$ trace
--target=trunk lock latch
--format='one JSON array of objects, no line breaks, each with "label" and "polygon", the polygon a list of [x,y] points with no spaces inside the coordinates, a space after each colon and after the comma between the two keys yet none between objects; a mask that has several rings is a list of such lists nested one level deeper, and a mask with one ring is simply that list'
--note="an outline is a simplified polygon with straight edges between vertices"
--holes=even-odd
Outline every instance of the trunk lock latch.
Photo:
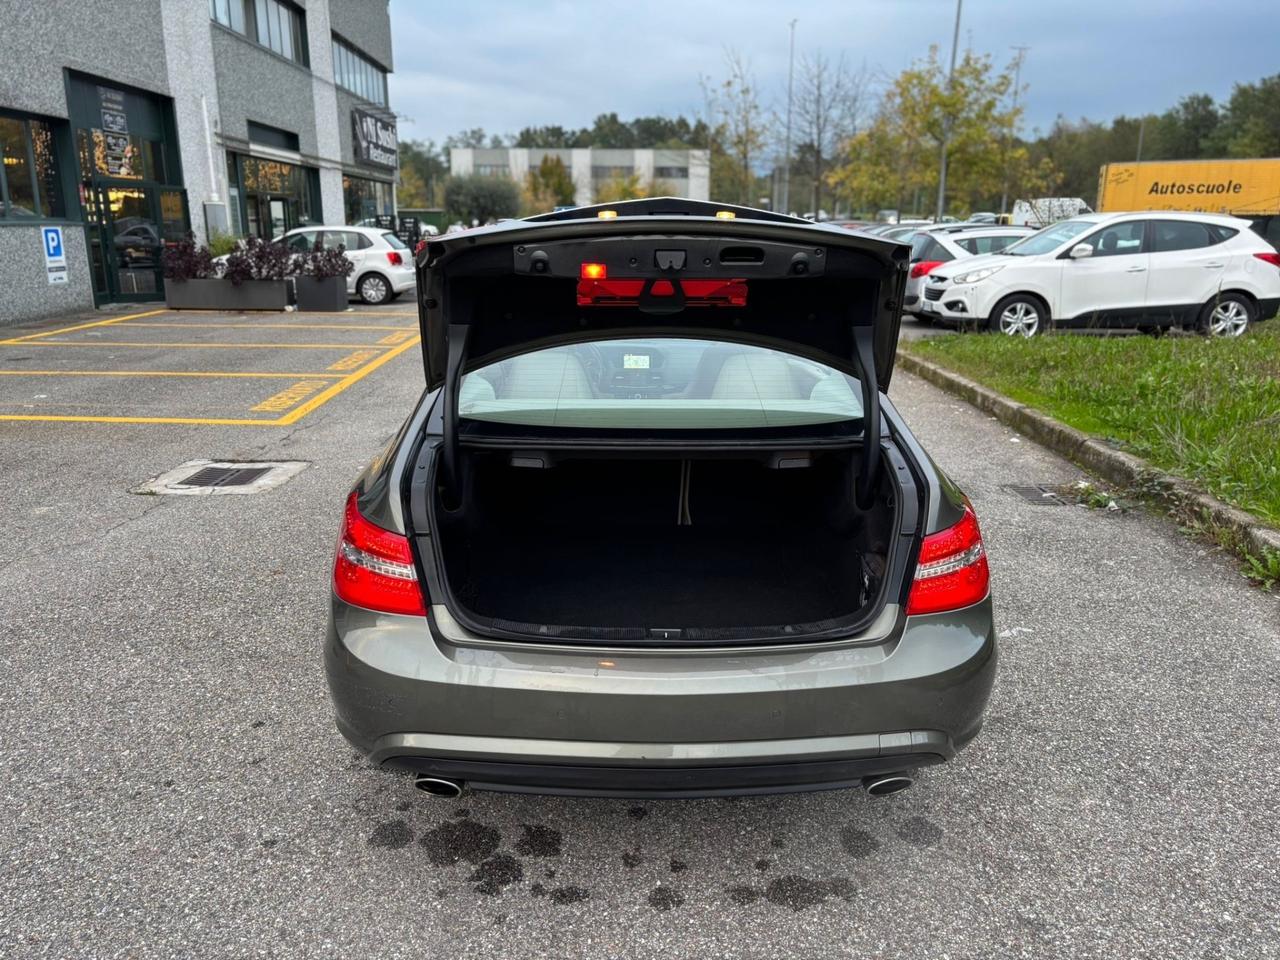
[{"label": "trunk lock latch", "polygon": [[684,269],[686,261],[686,250],[655,250],[655,265],[657,269],[664,271],[678,271]]},{"label": "trunk lock latch", "polygon": [[669,628],[650,628],[648,632],[651,638],[662,640],[678,640],[681,638],[682,630]]}]

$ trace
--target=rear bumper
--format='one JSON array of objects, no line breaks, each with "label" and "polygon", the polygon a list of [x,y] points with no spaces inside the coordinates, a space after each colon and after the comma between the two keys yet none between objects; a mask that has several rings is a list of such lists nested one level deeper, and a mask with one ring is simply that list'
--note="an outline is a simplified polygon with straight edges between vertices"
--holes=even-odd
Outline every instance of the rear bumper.
[{"label": "rear bumper", "polygon": [[990,599],[947,615],[906,618],[904,628],[881,643],[746,651],[686,651],[584,650],[513,644],[473,646],[449,642],[433,630],[438,606],[429,620],[373,614],[335,601],[325,652],[326,667],[339,730],[374,762],[460,780],[483,789],[607,796],[697,796],[813,790],[854,785],[864,776],[943,762],[977,734],[994,678],[996,656]]},{"label": "rear bumper", "polygon": [[1257,300],[1258,308],[1258,319],[1263,320],[1270,319],[1276,316],[1278,310],[1280,310],[1280,298],[1267,298]]}]

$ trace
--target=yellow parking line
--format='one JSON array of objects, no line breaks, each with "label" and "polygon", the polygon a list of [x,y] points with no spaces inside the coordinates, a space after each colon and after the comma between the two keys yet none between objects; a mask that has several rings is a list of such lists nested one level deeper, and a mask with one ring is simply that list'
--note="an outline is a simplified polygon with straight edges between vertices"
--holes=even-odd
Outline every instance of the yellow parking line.
[{"label": "yellow parking line", "polygon": [[185,323],[151,322],[125,322],[118,325],[131,327],[188,328],[304,329],[337,330],[395,331],[416,330],[416,326],[402,325],[366,325],[332,324],[214,323],[195,322]]},{"label": "yellow parking line", "polygon": [[41,340],[24,344],[24,346],[71,346],[84,347],[197,348],[237,349],[246,348],[275,349],[340,349],[347,350],[364,347],[375,348],[378,344],[347,343],[343,344],[323,343],[250,343],[228,342],[205,343],[197,342],[141,342],[119,341],[77,341]]},{"label": "yellow parking line", "polygon": [[278,423],[282,425],[292,424],[348,388],[392,359],[417,345],[421,338],[415,338],[387,351],[373,361],[329,387],[280,419]]},{"label": "yellow parking line", "polygon": [[329,365],[327,370],[345,373],[353,371],[380,354],[380,349],[365,349],[355,351],[349,355]]},{"label": "yellow parking line", "polygon": [[0,369],[0,375],[29,376],[108,376],[131,377],[177,377],[210,378],[289,378],[297,379],[316,378],[338,379],[342,374],[330,373],[261,372],[217,372],[195,371],[109,371],[21,370]]},{"label": "yellow parking line", "polygon": [[95,327],[118,324],[130,320],[166,313],[165,309],[159,309],[96,321],[8,339],[0,340],[0,345],[23,343],[41,338]]},{"label": "yellow parking line", "polygon": [[0,421],[28,421],[94,423],[139,424],[225,425],[232,426],[280,426],[285,421],[270,419],[196,418],[170,417],[96,416],[62,415],[30,415],[0,414]]}]

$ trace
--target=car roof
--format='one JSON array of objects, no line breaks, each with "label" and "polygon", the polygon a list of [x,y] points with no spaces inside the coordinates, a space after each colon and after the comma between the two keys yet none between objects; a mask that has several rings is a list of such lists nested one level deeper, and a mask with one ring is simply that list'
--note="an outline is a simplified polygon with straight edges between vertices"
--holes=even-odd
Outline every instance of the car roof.
[{"label": "car roof", "polygon": [[285,234],[290,235],[305,231],[320,231],[318,230],[353,232],[366,234],[372,236],[380,236],[385,233],[393,232],[390,228],[355,225],[310,224],[293,228]]}]

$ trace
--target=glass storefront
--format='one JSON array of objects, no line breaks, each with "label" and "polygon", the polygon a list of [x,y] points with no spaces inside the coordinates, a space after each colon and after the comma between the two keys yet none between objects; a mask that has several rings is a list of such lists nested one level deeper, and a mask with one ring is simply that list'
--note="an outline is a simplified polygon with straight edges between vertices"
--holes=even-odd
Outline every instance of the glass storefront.
[{"label": "glass storefront", "polygon": [[47,121],[18,114],[0,113],[0,218],[63,218],[65,214],[53,125]]},{"label": "glass storefront", "polygon": [[143,92],[99,83],[91,77],[72,75],[69,101],[79,172],[79,196],[85,216],[95,300],[154,300],[163,297],[162,255],[165,248],[181,239],[190,227],[187,200],[181,182],[171,101]]},{"label": "glass storefront", "polygon": [[227,162],[232,212],[232,226],[237,234],[273,239],[296,227],[319,223],[318,172],[315,168],[274,160],[269,160],[228,152]]},{"label": "glass storefront", "polygon": [[345,222],[350,225],[375,225],[374,219],[379,215],[390,215],[394,213],[394,186],[390,183],[352,176],[343,176],[343,189]]}]

